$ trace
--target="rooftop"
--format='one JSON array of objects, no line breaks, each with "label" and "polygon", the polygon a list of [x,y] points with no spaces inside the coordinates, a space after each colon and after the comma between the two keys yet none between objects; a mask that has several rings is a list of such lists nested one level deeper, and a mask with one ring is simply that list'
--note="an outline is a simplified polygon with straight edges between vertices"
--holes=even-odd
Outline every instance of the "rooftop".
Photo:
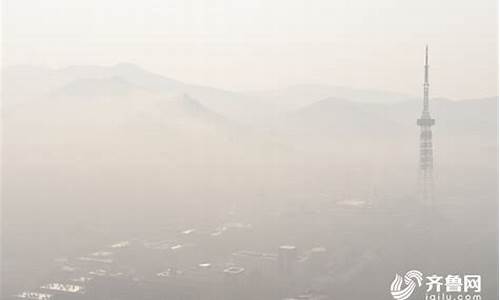
[{"label": "rooftop", "polygon": [[66,292],[71,293],[83,293],[85,289],[81,286],[72,284],[54,283],[50,283],[46,285],[44,285],[40,288],[55,291]]},{"label": "rooftop", "polygon": [[22,293],[15,296],[17,298],[27,299],[38,300],[45,300],[50,299],[54,296],[53,295],[44,293],[33,292],[25,291],[27,292],[22,292]]},{"label": "rooftop", "polygon": [[234,266],[227,268],[222,271],[227,274],[235,275],[243,273],[246,270],[242,267]]}]

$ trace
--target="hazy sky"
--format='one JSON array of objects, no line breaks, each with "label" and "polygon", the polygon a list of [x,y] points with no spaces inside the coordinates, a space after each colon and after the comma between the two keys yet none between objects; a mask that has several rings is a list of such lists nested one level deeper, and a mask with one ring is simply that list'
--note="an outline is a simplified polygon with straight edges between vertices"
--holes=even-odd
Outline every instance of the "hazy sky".
[{"label": "hazy sky", "polygon": [[120,62],[132,62],[171,78],[234,90],[279,88],[287,85],[303,83],[316,83],[391,90],[416,95],[421,93],[423,49],[429,42],[431,54],[431,95],[459,98],[497,95],[497,0],[413,0],[223,0],[70,0],[3,0],[3,60],[6,65],[21,64],[33,64],[60,67],[81,64],[95,64],[108,65]]}]

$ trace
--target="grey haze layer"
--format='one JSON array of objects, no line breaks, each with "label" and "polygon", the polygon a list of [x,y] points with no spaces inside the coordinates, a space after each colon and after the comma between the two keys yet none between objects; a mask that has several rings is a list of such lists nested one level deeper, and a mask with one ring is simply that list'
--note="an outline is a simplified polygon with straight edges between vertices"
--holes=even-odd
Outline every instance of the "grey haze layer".
[{"label": "grey haze layer", "polygon": [[[298,216],[305,232],[315,228],[314,215],[332,203],[370,202],[377,207],[389,208],[414,205],[418,155],[418,129],[415,122],[421,111],[421,100],[396,93],[323,86],[295,86],[281,90],[239,93],[190,84],[166,78],[129,63],[106,67],[82,66],[56,70],[32,67],[14,67],[3,70],[4,91],[3,114],[3,160],[4,290],[10,293],[40,281],[55,257],[72,255],[117,238],[152,236],[173,221],[188,227],[194,223],[199,226],[237,211],[262,231],[270,230],[272,238],[262,242],[261,248],[289,242],[294,230],[285,226],[277,233],[272,221],[279,216]],[[496,270],[491,262],[496,260],[497,206],[498,98],[470,100],[431,99],[431,109],[438,122],[434,128],[436,191],[447,223],[466,229],[436,245],[419,245],[431,251],[436,247],[445,252],[450,247],[456,252],[442,261],[449,266],[459,265],[494,279]],[[368,266],[381,267],[382,254],[403,255],[407,249],[384,239],[375,254],[364,253]],[[331,232],[301,234],[295,242],[308,245],[345,235],[345,225],[331,226]],[[344,274],[345,285],[337,282],[336,291],[344,297],[360,273]],[[348,220],[350,224],[370,223],[373,217],[360,214]],[[372,287],[380,296],[387,292],[382,277]],[[390,265],[387,285],[398,268],[415,267]],[[335,238],[335,249],[360,249],[355,245],[339,245]],[[371,236],[388,236],[383,232],[361,233],[369,241]],[[486,285],[493,291],[496,284],[489,281]],[[398,256],[397,263],[407,259]],[[398,232],[388,224],[391,232]]]}]

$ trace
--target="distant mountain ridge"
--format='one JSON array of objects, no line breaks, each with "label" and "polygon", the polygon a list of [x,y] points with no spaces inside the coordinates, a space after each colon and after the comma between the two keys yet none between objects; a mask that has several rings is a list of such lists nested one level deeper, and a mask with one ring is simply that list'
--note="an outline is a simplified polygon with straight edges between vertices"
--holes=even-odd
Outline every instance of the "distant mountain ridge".
[{"label": "distant mountain ridge", "polygon": [[[125,110],[119,105],[124,105],[147,111],[155,116],[168,101],[185,95],[184,104],[191,102],[192,107],[181,114],[189,110],[193,110],[233,121],[258,127],[273,126],[274,120],[284,118],[303,129],[313,127],[321,131],[366,131],[375,130],[385,132],[397,131],[405,128],[414,129],[414,123],[421,111],[421,100],[404,94],[318,85],[295,85],[281,90],[239,93],[208,87],[188,84],[150,72],[136,65],[124,63],[111,66],[76,66],[58,69],[25,66],[9,67],[3,70],[5,91],[4,96],[4,109],[8,113],[11,107],[16,107],[19,103],[46,102],[53,98],[76,97],[96,100],[103,98],[113,99],[116,111]],[[450,132],[462,130],[473,133],[492,129],[497,117],[498,97],[486,98],[486,99],[455,101],[444,99],[431,99],[431,112],[437,119],[437,128]],[[163,110],[163,114],[180,109],[172,107]]]},{"label": "distant mountain ridge", "polygon": [[[412,106],[416,115],[420,105],[420,99],[400,93],[320,85],[297,85],[279,90],[244,92],[235,92],[209,87],[185,83],[150,72],[136,65],[128,63],[122,63],[110,66],[75,66],[57,69],[27,66],[18,66],[3,68],[4,94],[4,106],[7,110],[11,107],[25,102],[38,101],[44,95],[52,93],[56,90],[67,89],[66,93],[72,91],[78,95],[77,89],[87,90],[88,94],[95,93],[121,94],[141,90],[168,98],[176,95],[187,94],[196,99],[207,108],[227,117],[244,123],[256,125],[281,115],[292,113],[316,102],[329,98],[336,98],[366,104],[390,105]],[[97,80],[104,80],[99,82],[100,86],[95,86],[95,92],[85,88],[85,84],[98,84]]]}]

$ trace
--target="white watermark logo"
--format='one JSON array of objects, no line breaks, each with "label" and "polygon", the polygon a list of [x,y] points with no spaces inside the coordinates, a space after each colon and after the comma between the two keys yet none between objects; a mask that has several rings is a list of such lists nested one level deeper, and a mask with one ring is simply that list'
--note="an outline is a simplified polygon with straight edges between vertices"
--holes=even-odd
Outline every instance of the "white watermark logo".
[{"label": "white watermark logo", "polygon": [[404,276],[404,282],[406,286],[402,288],[403,279],[398,273],[392,283],[390,288],[392,296],[396,300],[404,300],[409,298],[413,293],[416,287],[420,287],[422,285],[423,275],[420,271],[412,270],[407,272]]},{"label": "white watermark logo", "polygon": [[[468,274],[466,275],[450,274],[446,276],[442,276],[435,274],[429,276],[425,276],[425,300],[481,300],[481,276]],[[397,274],[390,287],[391,296],[396,300],[406,300],[414,293],[416,289],[422,286],[424,279],[422,272],[415,270],[411,270],[406,273],[404,277]]]}]

